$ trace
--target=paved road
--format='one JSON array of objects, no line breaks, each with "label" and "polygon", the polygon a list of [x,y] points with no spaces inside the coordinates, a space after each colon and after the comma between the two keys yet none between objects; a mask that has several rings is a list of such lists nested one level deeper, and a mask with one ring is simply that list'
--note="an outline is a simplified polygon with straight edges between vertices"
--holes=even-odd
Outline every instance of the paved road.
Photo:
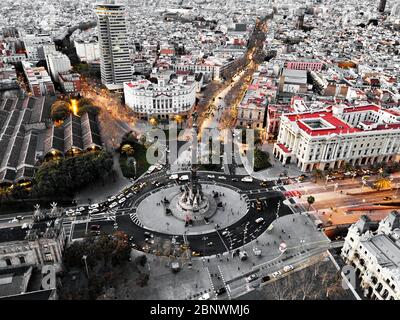
[{"label": "paved road", "polygon": [[[192,235],[188,235],[186,238],[191,250],[202,256],[209,256],[214,255],[239,248],[244,244],[252,241],[260,236],[276,218],[277,206],[285,199],[280,191],[271,191],[275,183],[270,182],[264,187],[260,187],[260,181],[255,180],[251,183],[243,182],[239,180],[244,176],[226,176],[226,180],[219,179],[220,174],[214,174],[215,178],[208,178],[209,173],[199,172],[199,181],[213,181],[238,188],[248,197],[248,213],[235,223],[223,230],[213,230],[206,234]],[[101,211],[106,211],[105,215],[98,214],[89,216],[85,215],[80,218],[84,219],[87,218],[93,220],[87,223],[74,223],[72,234],[72,239],[82,238],[86,232],[90,232],[92,225],[96,224],[101,226],[102,231],[109,233],[113,231],[114,227],[110,228],[110,224],[121,230],[133,237],[133,241],[137,248],[142,249],[150,245],[150,250],[152,250],[150,242],[154,241],[156,243],[174,240],[177,245],[184,244],[184,240],[183,235],[173,235],[150,231],[144,228],[135,215],[135,209],[134,205],[136,200],[157,188],[151,182],[157,181],[166,184],[171,182],[165,173],[156,173],[144,177],[139,181],[135,185],[145,182],[147,183],[139,192],[124,202],[111,209],[106,209],[108,204],[106,202],[99,204]],[[279,216],[283,216],[292,213],[288,206],[280,204]],[[255,202],[259,198],[263,204],[263,210],[259,213],[255,207]],[[115,216],[114,220],[105,222],[104,226],[95,217],[101,216],[103,220]],[[261,223],[256,223],[255,220],[261,217],[265,220]],[[131,189],[126,189],[125,194],[129,194]],[[152,236],[144,233],[152,233]],[[183,183],[177,181],[178,184]]]}]

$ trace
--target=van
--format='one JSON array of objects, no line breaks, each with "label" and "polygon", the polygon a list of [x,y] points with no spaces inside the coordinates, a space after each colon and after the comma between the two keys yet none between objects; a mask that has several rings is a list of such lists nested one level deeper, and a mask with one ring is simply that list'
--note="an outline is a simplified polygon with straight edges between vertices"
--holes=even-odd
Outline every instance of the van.
[{"label": "van", "polygon": [[171,180],[175,180],[179,178],[178,174],[171,174],[173,175],[169,176],[170,181]]},{"label": "van", "polygon": [[254,221],[257,223],[258,223],[258,224],[263,222],[265,220],[262,218],[258,218]]},{"label": "van", "polygon": [[245,176],[247,177],[243,177],[241,180],[242,182],[246,182],[249,183],[253,182],[253,178],[250,176]]}]

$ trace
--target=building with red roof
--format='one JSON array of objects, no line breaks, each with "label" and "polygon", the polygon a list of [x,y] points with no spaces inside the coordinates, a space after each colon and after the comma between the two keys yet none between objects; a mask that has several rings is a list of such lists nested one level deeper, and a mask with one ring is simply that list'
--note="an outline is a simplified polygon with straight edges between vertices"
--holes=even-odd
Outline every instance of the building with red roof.
[{"label": "building with red roof", "polygon": [[399,154],[400,146],[400,112],[396,109],[383,109],[376,105],[349,106],[343,105],[334,105],[321,110],[298,113],[290,113],[282,115],[278,137],[273,153],[283,164],[294,163],[303,171],[311,171],[315,169],[325,170],[329,168],[336,169],[343,167],[347,163],[354,165],[364,165],[395,160]]}]

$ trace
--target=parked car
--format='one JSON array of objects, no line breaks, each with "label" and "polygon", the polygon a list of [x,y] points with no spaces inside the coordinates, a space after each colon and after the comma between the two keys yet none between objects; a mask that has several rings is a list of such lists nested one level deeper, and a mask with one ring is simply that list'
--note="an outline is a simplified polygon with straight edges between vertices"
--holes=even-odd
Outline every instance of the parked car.
[{"label": "parked car", "polygon": [[270,276],[266,275],[267,276],[262,277],[262,282],[266,282],[270,280],[271,279]]},{"label": "parked car", "polygon": [[216,178],[215,177],[215,175],[207,175],[207,178],[212,179]]},{"label": "parked car", "polygon": [[253,274],[251,275],[246,278],[246,280],[247,282],[251,282],[259,278],[257,274]]},{"label": "parked car", "polygon": [[295,268],[291,265],[288,265],[284,267],[283,270],[284,272],[288,272],[294,269]]},{"label": "parked car", "polygon": [[282,275],[282,272],[281,271],[277,271],[273,273],[272,274],[273,278],[277,278],[278,276]]},{"label": "parked car", "polygon": [[119,204],[116,202],[112,202],[114,203],[111,203],[109,207],[112,208],[113,208]]},{"label": "parked car", "polygon": [[218,179],[222,180],[226,180],[228,179],[224,176],[218,176]]},{"label": "parked car", "polygon": [[254,221],[259,224],[263,222],[264,220],[264,219],[260,217],[261,218],[258,218]]},{"label": "parked car", "polygon": [[120,204],[124,203],[126,200],[126,198],[125,197],[121,198],[118,202]]}]

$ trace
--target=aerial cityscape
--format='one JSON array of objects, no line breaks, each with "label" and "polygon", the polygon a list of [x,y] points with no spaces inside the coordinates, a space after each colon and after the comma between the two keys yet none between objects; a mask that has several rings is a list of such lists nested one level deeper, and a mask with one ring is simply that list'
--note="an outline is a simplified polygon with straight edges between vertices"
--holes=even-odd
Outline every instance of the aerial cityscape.
[{"label": "aerial cityscape", "polygon": [[[0,300],[170,300],[228,303],[242,307],[222,310],[201,308],[202,315],[249,313],[247,302],[257,300],[400,300],[400,53],[400,1],[396,0],[80,0],[2,0],[0,7]],[[196,310],[153,304],[147,315],[173,315],[179,318]]]}]

